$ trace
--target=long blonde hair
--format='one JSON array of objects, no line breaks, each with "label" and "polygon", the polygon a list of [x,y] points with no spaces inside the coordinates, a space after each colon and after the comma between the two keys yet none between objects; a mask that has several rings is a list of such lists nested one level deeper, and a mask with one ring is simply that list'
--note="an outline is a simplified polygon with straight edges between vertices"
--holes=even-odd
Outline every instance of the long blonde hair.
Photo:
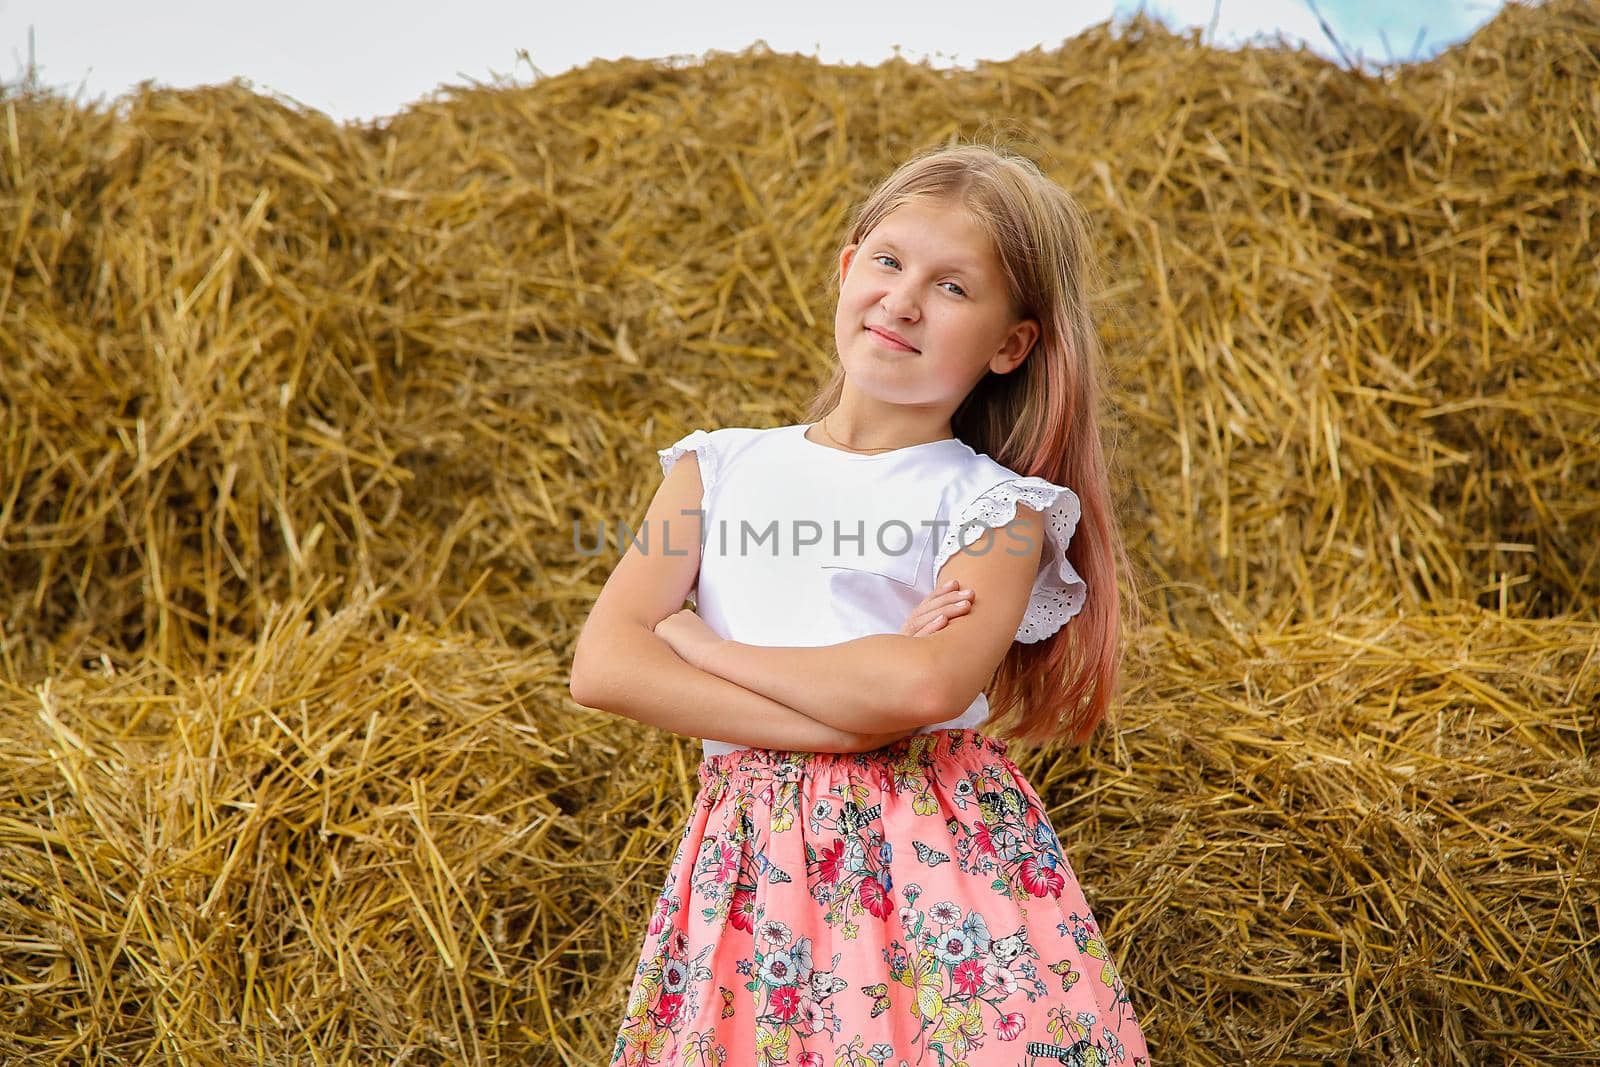
[{"label": "long blonde hair", "polygon": [[[895,208],[910,201],[951,203],[965,208],[989,235],[1003,265],[1014,315],[1037,319],[1041,333],[1022,365],[1008,374],[990,373],[978,382],[952,416],[952,430],[963,442],[1023,476],[1037,476],[1075,490],[1083,512],[1066,554],[1089,589],[1084,609],[1051,637],[1032,644],[1012,643],[989,688],[992,722],[1019,711],[1007,735],[1041,743],[1063,737],[1075,745],[1088,739],[1122,689],[1121,652],[1124,606],[1137,626],[1139,611],[1134,576],[1114,513],[1100,419],[1105,369],[1089,297],[1100,290],[1102,276],[1092,249],[1088,217],[1077,201],[1030,160],[1009,150],[978,144],[959,144],[927,151],[901,164],[857,209],[845,244],[858,244]],[[806,421],[818,420],[839,404],[845,378],[839,365],[808,407]],[[1119,572],[1130,586],[1126,606],[1118,590]],[[843,281],[835,268],[835,291]]]}]

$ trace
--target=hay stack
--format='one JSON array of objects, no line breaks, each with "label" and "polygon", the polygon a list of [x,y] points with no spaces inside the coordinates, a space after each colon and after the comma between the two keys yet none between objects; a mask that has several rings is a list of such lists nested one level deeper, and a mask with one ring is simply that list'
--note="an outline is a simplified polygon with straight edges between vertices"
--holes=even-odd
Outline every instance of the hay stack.
[{"label": "hay stack", "polygon": [[1600,992],[1593,956],[1600,689],[1600,358],[1596,358],[1600,9],[1571,2],[1505,10],[1471,39],[1424,64],[1360,75],[1288,48],[1212,49],[1142,19],[960,74],[900,62],[845,69],[755,49],[693,65],[604,62],[530,86],[457,90],[374,126],[342,126],[235,86],[130,94],[115,109],[8,91],[0,191],[0,1059],[603,1063],[649,907],[692,793],[697,743],[573,708],[564,691],[572,639],[615,556],[582,554],[572,524],[640,518],[655,482],[653,449],[696,426],[790,422],[831,361],[830,270],[849,207],[898,160],[932,140],[987,134],[1000,114],[1096,218],[1114,285],[1100,297],[1119,413],[1126,526],[1151,580],[1151,621],[1129,648],[1133,684],[1120,718],[1088,749],[1023,754],[1124,969],[1161,1062],[1467,1062],[1574,1057],[1600,1046]]}]

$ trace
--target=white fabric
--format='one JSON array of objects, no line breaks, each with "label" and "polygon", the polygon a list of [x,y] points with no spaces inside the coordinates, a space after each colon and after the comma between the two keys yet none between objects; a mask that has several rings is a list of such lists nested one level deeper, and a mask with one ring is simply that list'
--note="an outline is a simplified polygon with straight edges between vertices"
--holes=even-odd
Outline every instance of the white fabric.
[{"label": "white fabric", "polygon": [[[1064,554],[1081,513],[1074,491],[1037,477],[1024,477],[953,438],[863,456],[806,439],[807,423],[767,429],[736,427],[694,431],[658,453],[664,474],[684,452],[695,452],[702,480],[704,523],[700,573],[691,596],[698,614],[720,636],[752,645],[817,647],[899,630],[913,607],[931,592],[944,563],[988,528],[999,528],[1014,519],[1018,504],[1046,512],[1046,541],[1030,601],[1015,639],[1029,644],[1049,637],[1082,609],[1088,590]],[[917,731],[978,726],[989,717],[988,699],[981,692],[960,716]],[[713,739],[703,739],[704,753],[714,755],[742,747]],[[1003,538],[993,548],[1006,551]]]}]

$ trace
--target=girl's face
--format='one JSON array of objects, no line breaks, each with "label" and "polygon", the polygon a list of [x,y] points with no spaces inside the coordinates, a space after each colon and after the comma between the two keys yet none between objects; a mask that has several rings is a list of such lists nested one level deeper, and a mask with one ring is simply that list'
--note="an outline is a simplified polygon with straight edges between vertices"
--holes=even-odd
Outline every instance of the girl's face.
[{"label": "girl's face", "polygon": [[1007,373],[1021,363],[1039,334],[1036,320],[1013,318],[1001,261],[986,234],[964,208],[942,202],[908,202],[891,211],[858,243],[846,247],[840,256],[842,280],[835,321],[836,343],[850,386],[886,403],[935,407],[947,416],[987,372]]}]

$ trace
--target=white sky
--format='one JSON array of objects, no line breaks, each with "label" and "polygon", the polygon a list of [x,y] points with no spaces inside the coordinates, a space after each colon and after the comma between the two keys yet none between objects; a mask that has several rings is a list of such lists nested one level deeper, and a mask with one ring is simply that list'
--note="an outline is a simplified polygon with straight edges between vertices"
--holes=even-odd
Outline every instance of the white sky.
[{"label": "white sky", "polygon": [[[277,93],[343,120],[394,114],[442,84],[464,85],[509,76],[521,84],[584,64],[595,58],[699,56],[708,50],[738,51],[761,39],[776,52],[807,54],[831,63],[877,63],[895,53],[938,66],[968,66],[980,59],[1005,59],[1036,46],[1052,50],[1087,26],[1143,8],[1172,27],[1215,25],[1209,40],[1224,46],[1276,30],[1335,60],[1337,56],[1306,0],[981,0],[818,0],[788,5],[700,1],[555,4],[530,0],[383,0],[279,0],[265,5],[203,0],[0,0],[0,81],[16,82],[28,67],[30,26],[38,80],[86,99],[117,97],[144,78],[175,87],[246,79],[259,91]],[[1467,36],[1499,8],[1488,0],[1312,0],[1348,52],[1373,60],[1426,58]]]}]

